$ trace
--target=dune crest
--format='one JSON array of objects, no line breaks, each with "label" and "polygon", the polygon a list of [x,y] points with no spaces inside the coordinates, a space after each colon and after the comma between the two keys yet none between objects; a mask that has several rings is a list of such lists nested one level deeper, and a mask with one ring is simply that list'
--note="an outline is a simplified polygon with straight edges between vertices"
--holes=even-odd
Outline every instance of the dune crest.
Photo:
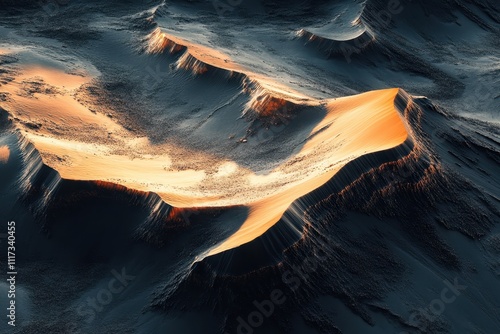
[{"label": "dune crest", "polygon": [[314,46],[329,57],[338,56],[344,56],[354,52],[358,53],[371,45],[376,39],[375,35],[368,29],[364,28],[363,30],[355,32],[355,33],[342,36],[326,37],[309,31],[305,29],[301,29],[296,33],[300,40],[304,40],[305,44],[310,44]]},{"label": "dune crest", "polygon": [[257,91],[256,95],[261,95],[263,91],[267,92],[277,98],[285,99],[293,103],[314,103],[314,99],[259,73],[256,73],[234,62],[231,57],[221,52],[196,43],[189,42],[183,39],[164,32],[159,28],[157,28],[147,36],[145,51],[152,54],[157,54],[165,52],[175,55],[181,52],[184,52],[176,63],[176,68],[190,71],[196,75],[206,74],[211,68],[214,71],[221,71],[228,77],[239,77],[246,86],[248,90],[250,87],[252,92]]},{"label": "dune crest", "polygon": [[[277,222],[292,202],[324,184],[349,162],[365,154],[393,148],[406,141],[408,133],[394,100],[400,95],[398,89],[381,90],[343,98],[327,100],[317,100],[305,97],[265,77],[243,69],[218,52],[164,34],[155,29],[150,45],[149,52],[185,52],[177,62],[177,66],[196,70],[197,74],[202,74],[215,67],[243,75],[252,94],[246,112],[254,112],[256,116],[269,118],[298,109],[308,112],[320,111],[325,115],[313,129],[301,139],[302,146],[281,164],[263,174],[248,169],[235,161],[222,160],[201,152],[191,152],[185,148],[165,143],[152,144],[148,138],[140,137],[121,126],[114,118],[90,110],[78,102],[72,93],[78,86],[92,79],[90,75],[72,75],[61,69],[53,68],[38,71],[31,67],[18,67],[19,75],[6,86],[10,94],[19,96],[1,105],[11,113],[22,136],[31,142],[39,153],[44,164],[56,170],[62,179],[96,181],[105,186],[116,184],[137,191],[157,193],[166,203],[178,208],[221,208],[231,206],[246,206],[249,210],[248,217],[234,235],[214,247],[199,258],[216,254],[249,242],[260,236]],[[30,95],[20,94],[27,81],[31,82],[35,76],[41,85],[50,85],[50,89],[37,90]],[[181,152],[183,166],[177,168],[172,163],[173,157]],[[53,127],[63,120],[66,128]],[[216,172],[211,172],[209,166],[216,166]],[[204,163],[195,162],[194,154]],[[313,105],[317,109],[305,110]],[[82,127],[88,130],[82,133]]]},{"label": "dune crest", "polygon": [[251,206],[250,213],[247,219],[240,229],[228,239],[208,252],[207,256],[214,255],[250,242],[264,233],[278,221],[292,202],[319,187],[329,180],[344,166],[349,162],[363,155],[396,147],[404,143],[409,136],[401,117],[404,110],[397,110],[394,103],[399,93],[399,89],[389,89],[382,91],[376,91],[350,97],[326,101],[327,115],[313,130],[305,146],[294,158],[298,160],[304,158],[311,162],[315,171],[311,171],[310,177],[305,177],[287,190],[259,201]]}]

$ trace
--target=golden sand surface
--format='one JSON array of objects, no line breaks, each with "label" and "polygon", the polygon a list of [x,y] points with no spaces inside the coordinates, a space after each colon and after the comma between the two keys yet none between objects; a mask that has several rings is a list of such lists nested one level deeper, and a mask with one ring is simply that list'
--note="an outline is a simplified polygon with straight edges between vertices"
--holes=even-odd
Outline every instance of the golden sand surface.
[{"label": "golden sand surface", "polygon": [[[0,105],[10,113],[22,135],[31,141],[40,154],[44,163],[57,171],[63,179],[103,181],[146,192],[155,192],[167,203],[178,208],[201,207],[223,207],[241,205],[249,207],[249,215],[237,232],[207,252],[207,257],[249,242],[260,236],[277,222],[292,202],[326,183],[346,164],[363,155],[396,147],[407,139],[408,133],[394,102],[399,90],[389,89],[329,100],[314,100],[270,79],[242,68],[223,53],[156,31],[150,37],[149,52],[175,51],[188,50],[179,60],[181,65],[202,75],[204,66],[208,65],[245,74],[278,100],[266,108],[279,107],[281,99],[305,106],[317,106],[325,109],[325,115],[305,139],[305,143],[298,153],[266,174],[257,174],[233,161],[221,160],[199,151],[196,161],[191,161],[192,153],[185,148],[167,144],[152,144],[147,137],[140,137],[124,128],[112,117],[88,109],[76,99],[75,90],[94,79],[96,74],[81,68],[77,74],[60,68],[26,63],[16,69],[15,79],[0,88],[12,97]],[[8,148],[0,146],[0,162],[6,162],[9,156]],[[176,169],[172,163],[172,156],[180,157],[185,167]],[[216,173],[206,171],[207,165],[218,166]],[[0,53],[7,54],[13,51],[3,48]],[[190,55],[195,61],[182,59]],[[200,163],[199,155],[203,157],[206,163]]]}]

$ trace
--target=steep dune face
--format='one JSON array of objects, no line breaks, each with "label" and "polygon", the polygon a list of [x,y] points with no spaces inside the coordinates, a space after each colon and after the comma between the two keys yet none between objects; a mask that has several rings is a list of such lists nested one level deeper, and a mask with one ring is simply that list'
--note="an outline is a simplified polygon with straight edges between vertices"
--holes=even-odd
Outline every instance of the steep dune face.
[{"label": "steep dune face", "polygon": [[[317,32],[312,32],[316,29],[301,29],[296,33],[300,40],[304,41],[305,46],[306,45],[310,44],[325,54],[329,57],[344,57],[353,53],[361,53],[375,42],[376,38],[375,34],[367,27],[363,25],[358,21],[351,23],[352,32],[350,31],[336,35],[332,35],[327,33],[323,33],[323,29],[318,29]],[[332,27],[334,30],[336,27]]]},{"label": "steep dune face", "polygon": [[366,3],[347,1],[340,1],[328,9],[333,15],[323,22],[318,22],[317,24],[299,29],[296,34],[299,38],[308,47],[316,48],[329,58],[337,57],[342,58],[353,53],[357,54],[362,52],[372,44],[376,39],[375,32],[366,24],[362,18]]},{"label": "steep dune face", "polygon": [[[109,182],[146,192],[155,192],[167,203],[175,207],[219,207],[243,205],[249,207],[249,215],[239,230],[227,240],[200,257],[216,254],[254,240],[276,223],[293,201],[327,182],[346,164],[362,155],[398,146],[407,139],[407,131],[394,102],[399,89],[382,90],[334,100],[317,100],[306,97],[283,85],[246,69],[234,63],[221,53],[165,34],[157,29],[148,37],[148,51],[152,53],[183,53],[176,63],[179,69],[191,71],[197,75],[205,75],[209,69],[223,71],[240,76],[242,83],[253,82],[243,90],[252,97],[241,113],[253,120],[267,120],[271,124],[281,117],[292,117],[292,112],[302,109],[306,115],[320,112],[324,115],[310,133],[296,132],[303,137],[301,147],[280,165],[262,174],[248,170],[234,161],[224,161],[201,152],[195,154],[204,159],[193,164],[185,157],[183,164],[189,168],[176,169],[172,164],[173,156],[169,153],[189,150],[164,143],[154,145],[146,138],[138,137],[110,117],[90,110],[75,99],[74,90],[92,80],[91,74],[69,75],[67,69],[54,67],[39,71],[36,66],[15,65],[11,70],[20,72],[6,87],[9,94],[17,97],[1,105],[11,112],[16,125],[40,153],[44,163],[58,172],[63,179]],[[218,166],[219,173],[212,173],[207,169],[208,165]]]},{"label": "steep dune face", "polygon": [[[491,147],[491,136],[485,136],[477,146],[472,144],[471,133],[463,128],[458,132],[444,126],[444,121],[454,122],[451,116],[422,97],[412,97],[401,90],[396,97],[395,106],[404,113],[404,123],[409,125],[406,145],[354,160],[316,191],[299,200],[308,209],[297,213],[305,223],[301,238],[283,252],[275,263],[261,265],[260,270],[236,278],[224,272],[227,261],[240,262],[238,267],[246,267],[257,249],[267,240],[266,247],[271,248],[277,244],[272,242],[281,236],[283,230],[267,231],[267,239],[251,248],[242,256],[235,251],[201,262],[179,286],[166,286],[153,305],[163,310],[178,310],[191,305],[184,300],[195,291],[198,299],[216,309],[229,304],[232,312],[225,328],[237,329],[239,314],[249,314],[256,309],[251,301],[268,299],[268,292],[277,289],[288,292],[293,300],[278,318],[291,320],[299,314],[318,328],[330,328],[333,333],[337,332],[336,321],[331,319],[322,308],[340,309],[323,302],[326,295],[332,295],[348,308],[345,314],[354,313],[365,321],[367,330],[375,326],[381,333],[385,330],[383,325],[374,325],[381,308],[373,306],[372,300],[379,300],[381,291],[406,295],[409,283],[419,296],[435,297],[435,291],[428,292],[428,284],[405,282],[399,289],[393,284],[406,276],[405,265],[408,271],[418,271],[439,285],[443,279],[443,272],[450,272],[447,277],[456,277],[458,272],[471,290],[481,286],[472,278],[464,277],[469,265],[463,261],[463,252],[472,251],[471,244],[482,243],[482,237],[491,233],[500,214],[496,196],[484,192],[483,185],[471,184],[467,178],[484,173],[472,163],[467,172],[460,168],[461,174],[448,168],[456,162],[457,157],[448,160],[446,151],[451,143],[462,153],[488,147],[498,153],[498,143]],[[453,330],[471,326],[467,309],[451,305],[453,314],[461,314],[464,320],[443,317],[428,322],[416,323],[406,320],[414,314],[414,307],[391,302],[391,298],[384,299],[383,308],[401,328],[425,331],[429,328],[440,327],[444,321]],[[498,322],[495,316],[490,317],[493,299],[485,301],[480,297],[480,301],[464,301],[488,306],[484,310],[487,320],[473,326],[488,328]],[[435,129],[446,132],[446,142],[435,141]],[[463,233],[459,240],[445,235],[449,230]],[[248,291],[249,281],[259,281],[261,285],[254,290]],[[473,154],[485,165],[491,156]],[[301,280],[301,284],[291,284],[294,272]],[[351,107],[355,97],[351,101],[342,99],[338,103]],[[356,331],[348,324],[342,326],[342,332]],[[209,291],[216,290],[218,298],[214,301]],[[498,188],[497,180],[493,180],[489,189]],[[239,290],[236,299],[231,293]],[[389,122],[387,132],[393,132]]]},{"label": "steep dune face", "polygon": [[[207,255],[213,255],[249,242],[260,236],[278,221],[292,202],[324,184],[329,180],[344,166],[351,161],[363,155],[392,148],[404,143],[408,136],[406,128],[400,115],[405,110],[397,110],[394,101],[398,93],[398,89],[372,92],[326,102],[327,115],[315,128],[303,148],[296,156],[292,158],[291,163],[300,164],[295,161],[304,161],[308,162],[300,170],[300,174],[291,174],[301,178],[300,182],[296,182],[284,191],[251,205],[249,216],[239,230],[227,240],[210,251]],[[273,172],[269,175],[255,178],[258,183],[259,179],[280,178],[276,174],[286,172],[288,165],[281,170]]]},{"label": "steep dune face", "polygon": [[292,89],[264,75],[252,71],[234,62],[231,57],[219,51],[207,47],[200,44],[192,43],[162,31],[162,29],[157,27],[148,36],[146,40],[147,44],[145,50],[151,54],[167,52],[173,54],[183,51],[184,52],[176,63],[176,67],[186,70],[198,75],[206,73],[210,69],[222,72],[228,77],[236,76],[242,80],[246,80],[250,82],[254,88],[267,91],[278,97],[281,97],[289,101],[299,103],[306,103],[311,98]]}]

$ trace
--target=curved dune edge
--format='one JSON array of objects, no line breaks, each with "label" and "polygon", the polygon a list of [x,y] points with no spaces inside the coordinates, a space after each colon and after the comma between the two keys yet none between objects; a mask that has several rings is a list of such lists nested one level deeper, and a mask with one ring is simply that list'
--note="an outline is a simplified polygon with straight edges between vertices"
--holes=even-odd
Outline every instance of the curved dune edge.
[{"label": "curved dune edge", "polygon": [[[313,131],[314,136],[308,141],[297,157],[310,153],[314,154],[328,148],[338,147],[340,149],[334,151],[334,156],[324,160],[324,168],[329,172],[319,173],[314,177],[303,181],[287,191],[254,203],[250,208],[250,214],[240,229],[229,238],[207,252],[206,256],[212,256],[250,242],[263,234],[279,220],[292,202],[321,186],[332,178],[345,165],[363,155],[396,147],[404,143],[408,137],[408,132],[400,114],[404,111],[397,111],[394,102],[400,89],[389,89],[387,90],[370,92],[359,95],[329,101],[325,104],[328,111],[326,116],[316,127]],[[328,169],[327,165],[335,167]]]},{"label": "curved dune edge", "polygon": [[[145,52],[152,54],[167,52],[171,54],[183,53],[175,64],[177,69],[183,69],[191,72],[196,75],[200,75],[206,73],[211,68],[225,72],[230,77],[238,76],[247,81],[246,88],[253,97],[246,108],[249,109],[260,110],[261,101],[283,103],[284,100],[296,104],[319,105],[316,100],[274,80],[264,75],[252,71],[236,63],[227,55],[219,51],[197,44],[188,41],[170,34],[164,32],[159,28],[157,28],[147,36]],[[262,109],[266,110],[265,105]]]},{"label": "curved dune edge", "polygon": [[[249,207],[249,215],[238,231],[229,238],[206,252],[198,260],[250,242],[264,233],[277,222],[292,202],[327,182],[347,163],[363,155],[395,147],[405,142],[409,133],[394,102],[399,92],[398,88],[369,92],[354,96],[330,100],[316,100],[311,102],[324,109],[326,115],[304,140],[304,145],[301,150],[267,174],[259,175],[240,166],[234,161],[215,161],[214,157],[199,152],[209,164],[219,164],[218,172],[210,175],[202,164],[192,168],[172,169],[172,154],[186,148],[153,145],[145,138],[139,138],[125,129],[113,119],[98,113],[93,113],[74,99],[72,87],[64,87],[69,82],[74,82],[74,86],[89,81],[91,77],[74,76],[54,68],[48,68],[42,73],[29,67],[19,69],[21,74],[3,88],[13,97],[0,105],[10,113],[16,126],[24,137],[31,142],[39,153],[44,164],[57,171],[62,179],[105,182],[120,185],[135,190],[156,193],[168,204],[178,208],[245,206]],[[32,97],[17,94],[22,87],[20,78],[29,79],[36,75],[57,89],[48,95],[36,92]],[[188,160],[185,166],[190,166],[189,151],[182,157]]]},{"label": "curved dune edge", "polygon": [[303,28],[297,31],[296,34],[298,37],[303,39],[309,42],[318,42],[322,44],[330,43],[331,44],[346,42],[351,42],[356,43],[357,40],[365,40],[363,41],[371,40],[371,41],[375,40],[375,36],[372,31],[365,27],[361,30],[353,34],[335,38],[331,37],[324,36],[320,34],[310,31],[307,29]]},{"label": "curved dune edge", "polygon": [[329,56],[340,55],[345,55],[353,52],[358,53],[375,42],[376,38],[374,34],[370,30],[366,29],[364,31],[345,39],[333,39],[316,34],[305,29],[300,29],[296,34],[300,40],[304,41],[306,44],[310,44],[316,46],[320,50],[324,52]]},{"label": "curved dune edge", "polygon": [[375,32],[363,21],[364,9],[365,4],[360,12],[354,15],[343,12],[347,16],[342,20],[338,21],[339,17],[336,17],[327,23],[319,26],[305,27],[296,31],[295,35],[306,44],[310,44],[316,47],[330,56],[352,52],[358,52],[372,44],[376,39]]}]

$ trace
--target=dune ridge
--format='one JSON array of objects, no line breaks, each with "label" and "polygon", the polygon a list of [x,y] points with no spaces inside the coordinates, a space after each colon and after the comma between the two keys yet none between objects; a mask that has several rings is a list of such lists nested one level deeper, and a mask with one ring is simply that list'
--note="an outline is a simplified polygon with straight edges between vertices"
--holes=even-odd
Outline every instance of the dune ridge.
[{"label": "dune ridge", "polygon": [[[35,147],[41,159],[27,159],[32,166],[26,166],[29,173],[35,174],[42,169],[42,164],[58,172],[58,176],[45,187],[47,192],[44,198],[49,199],[62,179],[103,182],[104,186],[115,184],[146,193],[155,193],[170,206],[180,208],[246,206],[250,212],[238,230],[228,239],[199,255],[198,260],[220,253],[251,241],[263,234],[279,220],[291,203],[330,180],[343,166],[363,155],[399,146],[407,140],[409,126],[404,122],[401,108],[395,104],[402,94],[398,88],[370,92],[344,98],[321,100],[312,99],[264,76],[242,68],[219,52],[165,34],[156,29],[149,38],[149,53],[171,52],[178,54],[185,52],[176,62],[177,67],[203,75],[213,69],[240,76],[246,84],[241,87],[253,94],[244,112],[249,117],[287,117],[283,113],[291,113],[296,109],[312,107],[322,111],[325,115],[306,137],[302,138],[303,146],[282,164],[263,174],[258,174],[233,162],[232,168],[225,173],[210,174],[203,165],[190,165],[189,155],[184,155],[187,169],[172,169],[172,154],[184,148],[164,144],[153,146],[147,138],[138,137],[106,115],[92,112],[76,101],[70,92],[93,78],[89,75],[76,77],[54,68],[39,73],[43,83],[51,83],[50,101],[42,91],[35,91],[32,96],[19,97],[12,101],[2,103],[11,114],[23,138],[33,144],[25,147],[27,154],[32,155]],[[6,85],[12,94],[16,95],[23,82],[17,79]],[[52,126],[62,119],[69,120],[65,132],[54,131]],[[29,79],[35,70],[19,67],[20,77]],[[220,161],[206,154],[205,160],[211,164],[227,165],[228,161]],[[83,135],[79,130],[83,124],[91,130]],[[22,182],[28,187],[32,174]],[[39,109],[47,114],[44,119],[39,117]],[[164,211],[157,203],[153,212]],[[75,83],[66,88],[67,81]],[[46,103],[52,107],[48,111]]]},{"label": "dune ridge", "polygon": [[[0,192],[4,221],[16,221],[16,257],[21,267],[16,326],[20,332],[185,333],[290,332],[347,333],[454,332],[494,333],[500,326],[498,315],[500,254],[500,176],[500,138],[497,76],[500,66],[497,57],[499,12],[496,0],[394,1],[381,0],[283,1],[109,1],[83,0],[34,4],[26,0],[7,0],[6,15],[0,15]],[[416,314],[435,309],[440,290],[456,282],[467,288],[433,320]],[[117,293],[109,286],[120,287],[119,273],[129,284]],[[282,291],[283,304],[273,300]]]},{"label": "dune ridge", "polygon": [[146,46],[142,49],[146,52],[152,54],[159,54],[166,52],[176,55],[182,52],[182,54],[175,64],[175,68],[189,71],[196,75],[204,74],[210,71],[215,72],[219,72],[228,78],[236,78],[241,81],[245,92],[253,96],[252,100],[247,107],[247,109],[261,110],[256,102],[263,100],[262,95],[266,96],[265,100],[269,101],[271,99],[277,100],[282,99],[294,104],[304,104],[317,105],[317,101],[310,97],[294,90],[261,74],[251,71],[234,62],[229,56],[219,51],[205,47],[199,44],[192,43],[162,31],[158,26],[145,38]]},{"label": "dune ridge", "polygon": [[376,38],[374,33],[369,28],[364,28],[356,33],[336,38],[332,37],[328,37],[303,29],[298,30],[296,34],[300,40],[306,44],[310,44],[314,46],[319,50],[325,53],[328,57],[339,56],[344,56],[353,52],[358,53],[367,48],[375,42]]}]

